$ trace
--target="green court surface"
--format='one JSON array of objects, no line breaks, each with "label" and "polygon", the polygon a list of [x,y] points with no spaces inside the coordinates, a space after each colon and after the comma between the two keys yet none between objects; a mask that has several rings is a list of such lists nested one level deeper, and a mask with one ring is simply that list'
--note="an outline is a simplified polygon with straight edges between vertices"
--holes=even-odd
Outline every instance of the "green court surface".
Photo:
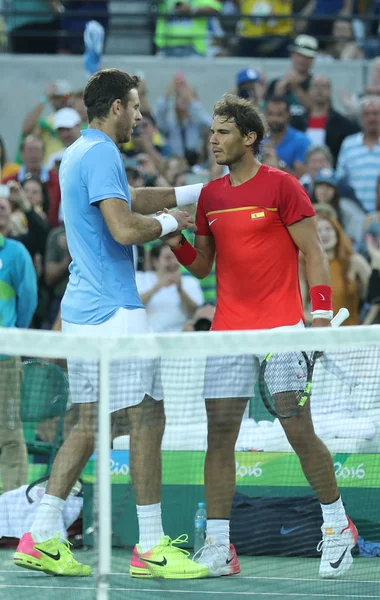
[{"label": "green court surface", "polygon": [[[185,581],[181,580],[143,580],[131,579],[128,573],[130,554],[124,550],[114,550],[110,580],[109,600],[169,600],[176,597],[185,600],[235,600],[246,598],[257,600],[349,600],[380,599],[380,559],[355,558],[353,566],[344,578],[333,580],[322,580],[318,578],[318,559],[247,557],[240,557],[242,571],[240,575],[228,578],[209,579]],[[12,551],[3,549],[0,553],[0,600],[66,600],[71,597],[77,600],[96,600],[96,577],[83,578],[56,578],[14,567],[11,560]],[[92,551],[76,551],[77,559],[94,565],[94,555]]]}]

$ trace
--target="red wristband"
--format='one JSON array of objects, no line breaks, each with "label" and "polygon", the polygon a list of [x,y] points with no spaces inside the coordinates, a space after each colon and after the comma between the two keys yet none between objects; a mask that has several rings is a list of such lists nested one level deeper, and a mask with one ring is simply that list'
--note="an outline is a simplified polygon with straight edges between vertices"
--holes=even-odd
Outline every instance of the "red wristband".
[{"label": "red wristband", "polygon": [[318,310],[324,310],[328,311],[332,310],[332,288],[327,285],[318,285],[311,288],[310,291],[311,304],[312,312]]},{"label": "red wristband", "polygon": [[175,255],[178,261],[184,266],[191,265],[194,261],[197,255],[196,250],[186,239],[183,244],[176,248],[170,248]]}]

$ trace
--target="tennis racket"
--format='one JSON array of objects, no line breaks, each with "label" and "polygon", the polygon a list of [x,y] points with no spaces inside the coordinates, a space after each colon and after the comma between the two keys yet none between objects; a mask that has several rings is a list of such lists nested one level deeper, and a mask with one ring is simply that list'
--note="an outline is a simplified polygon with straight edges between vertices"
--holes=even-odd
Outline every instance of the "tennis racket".
[{"label": "tennis racket", "polygon": [[[300,411],[310,399],[311,395],[313,371],[316,361],[323,356],[323,352],[317,351],[312,353],[310,357],[304,352],[299,352],[268,353],[260,366],[258,385],[261,398],[266,408],[273,417],[280,418],[290,418]],[[349,316],[349,311],[345,308],[341,308],[330,324],[334,327],[339,327]]]},{"label": "tennis racket", "polygon": [[[49,480],[49,476],[45,476],[31,483],[27,488],[25,493],[28,501],[31,504],[37,501],[41,500],[46,491],[47,485]],[[83,483],[81,479],[78,479],[71,490],[69,495],[83,497]]]}]

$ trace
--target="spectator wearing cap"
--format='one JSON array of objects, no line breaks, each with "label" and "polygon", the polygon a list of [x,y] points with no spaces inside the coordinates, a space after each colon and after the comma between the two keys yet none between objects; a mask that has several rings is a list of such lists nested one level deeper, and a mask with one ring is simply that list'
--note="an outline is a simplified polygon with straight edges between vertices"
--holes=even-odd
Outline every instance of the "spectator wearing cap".
[{"label": "spectator wearing cap", "polygon": [[50,155],[47,164],[48,170],[58,169],[64,153],[65,149],[75,142],[80,136],[81,117],[77,111],[70,107],[66,107],[56,112],[54,116],[53,125],[56,132],[63,145],[62,149]]},{"label": "spectator wearing cap", "polygon": [[337,167],[337,178],[345,178],[348,184],[352,186],[359,201],[366,212],[374,212],[376,208],[376,188],[380,173],[380,100],[377,96],[370,96],[363,99],[360,105],[360,112],[361,132],[347,137],[343,142],[338,156]]},{"label": "spectator wearing cap", "polygon": [[[291,18],[292,8],[292,0],[236,0],[243,17],[240,24],[240,34],[238,46],[238,56],[267,58],[265,57],[280,58],[286,58],[288,55],[288,46],[291,41],[293,32],[293,23]],[[284,19],[274,19],[273,16],[284,16]]]},{"label": "spectator wearing cap", "polygon": [[49,224],[54,227],[58,225],[58,209],[60,202],[60,189],[57,171],[50,171],[43,165],[44,147],[43,141],[38,137],[31,135],[25,138],[21,145],[21,156],[22,164],[17,173],[3,179],[3,183],[8,183],[11,181],[18,181],[21,185],[26,178],[31,175],[37,177],[42,183],[46,184],[47,191],[50,199],[48,218]]},{"label": "spectator wearing cap", "polygon": [[209,37],[209,18],[217,16],[221,11],[221,3],[217,0],[186,0],[184,3],[177,0],[162,0],[158,3],[159,13],[172,16],[170,17],[158,15],[155,34],[155,42],[158,55],[167,57],[178,58],[193,56],[207,56]]},{"label": "spectator wearing cap", "polygon": [[263,162],[267,165],[285,169],[298,178],[299,178],[305,173],[305,159],[306,153],[311,144],[307,135],[295,129],[289,125],[290,117],[289,106],[286,97],[271,97],[268,101],[266,107],[266,119],[268,124],[270,135],[262,144],[262,148]]},{"label": "spectator wearing cap", "polygon": [[250,100],[255,107],[259,108],[263,108],[266,88],[265,80],[262,74],[255,69],[250,68],[248,69],[243,69],[238,72],[236,76],[236,92],[239,97],[245,99]]},{"label": "spectator wearing cap", "polygon": [[332,105],[332,88],[330,79],[323,75],[314,75],[311,81],[309,92],[311,104],[311,108],[308,115],[308,123],[307,134],[314,145],[327,145],[332,153],[335,166],[342,142],[348,136],[358,132],[359,130],[357,123],[349,119],[334,109]]},{"label": "spectator wearing cap", "polygon": [[324,168],[315,176],[313,192],[311,197],[313,204],[328,204],[334,208],[338,220],[346,233],[354,243],[359,243],[362,236],[363,223],[366,215],[358,202],[350,198],[341,196],[339,189],[338,181],[333,170],[329,168]]},{"label": "spectator wearing cap", "polygon": [[307,115],[311,108],[311,103],[309,91],[312,76],[311,72],[314,60],[318,52],[318,42],[316,38],[306,35],[300,35],[295,38],[294,44],[290,48],[290,54],[291,66],[283,76],[272,81],[269,85],[267,95],[267,99],[273,96],[285,96],[290,106],[291,122],[292,127],[306,132],[307,126]]},{"label": "spectator wearing cap", "polygon": [[[54,113],[70,105],[72,92],[71,84],[65,80],[58,80],[54,83],[50,84],[40,98],[39,102],[24,119],[22,127],[22,135],[24,138],[29,135],[33,134],[41,138],[44,143],[44,163],[46,163],[50,155],[64,147],[62,141],[60,140],[54,127]],[[41,116],[43,112],[48,105],[52,106],[54,112],[45,117]]]}]

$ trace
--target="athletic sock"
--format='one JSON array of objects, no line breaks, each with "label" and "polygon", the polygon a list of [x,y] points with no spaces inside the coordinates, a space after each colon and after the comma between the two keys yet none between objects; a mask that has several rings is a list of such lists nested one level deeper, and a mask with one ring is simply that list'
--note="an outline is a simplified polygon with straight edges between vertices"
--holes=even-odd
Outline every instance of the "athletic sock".
[{"label": "athletic sock", "polygon": [[64,508],[65,500],[48,494],[45,494],[42,499],[31,528],[31,534],[34,541],[40,543],[53,538],[56,537],[60,529],[60,518]]},{"label": "athletic sock", "polygon": [[206,542],[209,544],[230,546],[230,519],[207,519]]},{"label": "athletic sock", "polygon": [[157,546],[160,540],[164,535],[162,524],[161,503],[143,506],[141,505],[137,505],[137,513],[139,528],[139,545],[142,553],[146,552],[155,546]]},{"label": "athletic sock", "polygon": [[321,502],[321,506],[323,517],[323,528],[329,528],[336,529],[336,533],[340,533],[341,530],[348,526],[348,522],[344,506],[340,496],[336,501],[328,504],[322,504]]}]

